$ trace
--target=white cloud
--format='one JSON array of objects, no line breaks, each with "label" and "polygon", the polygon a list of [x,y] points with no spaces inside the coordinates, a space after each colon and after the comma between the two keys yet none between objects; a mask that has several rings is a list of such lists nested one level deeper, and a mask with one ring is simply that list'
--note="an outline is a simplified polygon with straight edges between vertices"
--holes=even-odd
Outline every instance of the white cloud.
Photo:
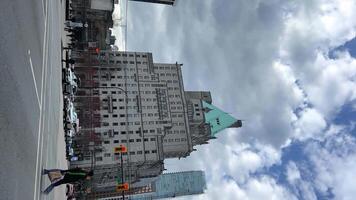
[{"label": "white cloud", "polygon": [[308,145],[306,149],[311,159],[311,163],[314,167],[314,170],[316,174],[315,180],[313,181],[316,187],[321,191],[325,193],[330,189],[336,197],[333,199],[354,199],[356,192],[353,186],[356,175],[356,142],[354,138],[347,134],[345,134],[347,130],[344,129],[339,135],[333,135],[327,138],[325,145],[323,147],[320,143],[314,142]]},{"label": "white cloud", "polygon": [[296,182],[297,181],[301,179],[300,171],[299,170],[295,163],[291,161],[291,162],[288,163],[287,168],[286,177],[287,175],[287,180],[288,180],[290,184],[295,184]]},{"label": "white cloud", "polygon": [[[215,184],[219,185],[208,185],[209,190],[205,194],[197,196],[195,199],[208,200],[224,199],[225,200],[259,200],[263,199],[270,200],[286,200],[284,199],[293,200],[298,199],[285,188],[277,184],[272,177],[264,176],[259,178],[253,178],[249,179],[247,183],[243,185],[238,185],[232,180],[221,180]],[[184,198],[179,199],[185,199]]]},{"label": "white cloud", "polygon": [[[184,62],[183,73],[186,90],[211,90],[214,104],[238,117],[246,120],[240,130],[230,130],[220,133],[217,140],[212,141],[209,145],[202,146],[188,158],[179,160],[168,160],[165,167],[172,171],[195,169],[202,169],[206,171],[210,187],[203,199],[217,199],[221,193],[227,194],[225,199],[253,199],[273,197],[278,200],[290,195],[287,189],[280,185],[271,177],[256,178],[251,175],[264,168],[280,162],[280,146],[287,146],[292,139],[298,140],[317,139],[321,141],[340,133],[340,128],[331,124],[343,104],[356,100],[356,60],[347,53],[339,52],[336,58],[328,58],[329,51],[356,36],[356,1],[348,0],[311,0],[297,1],[271,0],[233,1],[223,0],[217,1],[184,1],[173,7],[155,6],[137,3],[130,5],[128,50],[153,52],[155,62]],[[337,181],[350,174],[339,171],[342,168],[323,160],[324,156],[330,156],[330,152],[319,151],[314,161],[320,174],[316,181],[319,189],[325,191],[332,185],[337,196],[347,198],[347,194],[353,194],[348,185]],[[304,185],[300,190],[306,199],[316,199],[312,185],[298,177],[303,175],[297,172],[298,163],[288,165],[287,173],[290,181]],[[221,180],[222,175],[231,175],[237,182]],[[341,160],[336,156],[331,156],[330,162],[341,161],[347,166],[348,160]],[[349,166],[353,165],[350,160]]]},{"label": "white cloud", "polygon": [[310,108],[306,108],[301,112],[301,116],[295,124],[296,128],[295,133],[295,137],[298,139],[303,140],[311,138],[319,138],[317,137],[324,133],[324,129],[326,128],[326,122],[321,114],[315,109]]}]

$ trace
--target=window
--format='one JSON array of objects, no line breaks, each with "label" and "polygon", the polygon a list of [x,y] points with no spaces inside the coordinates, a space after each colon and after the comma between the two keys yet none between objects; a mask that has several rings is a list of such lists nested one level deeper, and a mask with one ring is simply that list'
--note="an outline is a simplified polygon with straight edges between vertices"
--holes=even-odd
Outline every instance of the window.
[{"label": "window", "polygon": [[99,95],[99,91],[97,90],[93,90],[93,95]]},{"label": "window", "polygon": [[127,140],[121,140],[121,143],[127,143]]},{"label": "window", "polygon": [[129,142],[132,143],[134,142],[134,139],[130,139]]},{"label": "window", "polygon": [[150,141],[156,141],[156,139],[155,138],[151,138]]},{"label": "window", "polygon": [[144,138],[145,143],[147,140],[148,142],[148,138]]},{"label": "window", "polygon": [[133,131],[131,130],[127,133],[132,134],[133,134]]},{"label": "window", "polygon": [[142,154],[144,152],[140,151],[137,151],[137,154]]},{"label": "window", "polygon": [[104,144],[110,144],[110,141],[104,141]]},{"label": "window", "polygon": [[114,143],[119,143],[119,140],[114,140]]},{"label": "window", "polygon": [[141,139],[136,139],[136,142],[141,142]]},{"label": "window", "polygon": [[150,133],[154,133],[155,131],[156,130],[152,129],[151,128]]},{"label": "window", "polygon": [[113,118],[117,118],[119,116],[117,114],[113,114]]},{"label": "window", "polygon": [[125,117],[125,114],[120,114],[120,117]]},{"label": "window", "polygon": [[135,155],[135,152],[131,151],[133,152],[130,152],[130,155]]},{"label": "window", "polygon": [[102,157],[95,157],[95,160],[98,161],[102,161]]},{"label": "window", "polygon": [[150,153],[147,149],[147,151],[145,151],[145,154],[149,154]]},{"label": "window", "polygon": [[108,118],[108,115],[103,115],[103,118]]},{"label": "window", "polygon": [[154,153],[157,153],[157,150],[153,150],[150,152]]},{"label": "window", "polygon": [[118,126],[118,123],[117,122],[113,122],[113,126]]},{"label": "window", "polygon": [[102,91],[102,94],[107,94],[109,92],[105,91]]},{"label": "window", "polygon": [[121,134],[126,134],[126,131],[121,131]]},{"label": "window", "polygon": [[120,122],[120,125],[124,126],[126,123],[124,122]]},{"label": "window", "polygon": [[104,157],[110,157],[112,155],[110,153],[106,153],[105,152]]}]

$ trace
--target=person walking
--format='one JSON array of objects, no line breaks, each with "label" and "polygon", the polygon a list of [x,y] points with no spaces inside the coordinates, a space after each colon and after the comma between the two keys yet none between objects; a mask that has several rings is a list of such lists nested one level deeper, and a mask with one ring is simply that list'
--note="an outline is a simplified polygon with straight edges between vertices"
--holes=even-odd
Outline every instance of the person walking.
[{"label": "person walking", "polygon": [[93,175],[94,175],[93,170],[87,171],[80,168],[74,168],[72,169],[65,170],[57,169],[49,169],[51,170],[44,169],[42,176],[43,175],[48,175],[51,181],[51,184],[43,191],[45,194],[49,194],[53,189],[53,188],[62,184],[73,183],[83,180],[90,180]]},{"label": "person walking", "polygon": [[[70,58],[71,59],[64,60],[66,59],[62,59],[62,63],[63,62],[70,64],[73,64],[71,65],[75,64],[75,60]],[[70,44],[70,46],[71,46],[71,45]]]}]

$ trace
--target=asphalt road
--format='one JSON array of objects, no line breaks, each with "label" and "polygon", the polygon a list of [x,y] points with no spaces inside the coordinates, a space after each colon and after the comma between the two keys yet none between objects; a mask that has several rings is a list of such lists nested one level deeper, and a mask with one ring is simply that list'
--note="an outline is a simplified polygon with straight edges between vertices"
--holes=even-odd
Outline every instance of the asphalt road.
[{"label": "asphalt road", "polygon": [[53,195],[43,195],[41,192],[48,183],[44,176],[40,177],[42,168],[56,168],[59,162],[57,152],[59,140],[62,139],[58,135],[62,128],[61,121],[62,117],[61,74],[61,23],[62,8],[60,0],[0,0],[0,138],[0,199],[18,200],[37,199],[52,199]]}]

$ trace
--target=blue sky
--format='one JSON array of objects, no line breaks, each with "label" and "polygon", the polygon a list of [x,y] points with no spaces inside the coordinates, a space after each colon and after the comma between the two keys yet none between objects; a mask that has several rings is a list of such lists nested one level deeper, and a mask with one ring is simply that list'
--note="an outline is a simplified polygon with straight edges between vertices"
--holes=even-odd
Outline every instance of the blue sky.
[{"label": "blue sky", "polygon": [[246,199],[250,200],[271,199],[354,199],[356,191],[353,186],[356,179],[356,49],[356,0],[222,0],[182,0],[174,7],[134,2],[129,2],[127,23],[128,27],[127,50],[153,52],[154,62],[183,63],[184,89],[191,90],[211,90],[214,105],[246,121],[241,129],[228,129],[218,134],[218,139],[211,141],[209,145],[200,146],[186,159],[165,161],[168,171],[191,170],[205,170],[208,182],[208,189],[204,195],[184,197],[180,199]]}]

